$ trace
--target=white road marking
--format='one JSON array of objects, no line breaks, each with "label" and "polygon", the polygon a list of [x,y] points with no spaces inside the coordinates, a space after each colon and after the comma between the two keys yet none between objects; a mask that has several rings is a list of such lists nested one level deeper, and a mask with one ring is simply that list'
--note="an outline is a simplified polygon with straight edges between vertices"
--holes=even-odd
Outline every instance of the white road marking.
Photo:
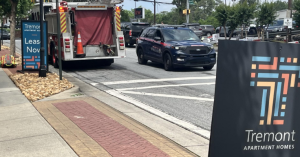
[{"label": "white road marking", "polygon": [[91,85],[95,86],[100,83],[90,83]]},{"label": "white road marking", "polygon": [[217,77],[215,76],[211,77],[186,77],[176,78],[172,78],[156,79],[149,79],[133,80],[122,81],[106,82],[100,82],[105,85],[124,84],[137,83],[154,82],[171,81],[187,80],[191,80],[206,79],[214,79]]},{"label": "white road marking", "polygon": [[160,111],[143,103],[131,97],[123,95],[120,91],[112,90],[107,90],[106,92],[110,94],[123,100],[133,104],[134,105],[151,113],[162,118],[175,124],[193,132],[207,139],[210,139],[210,131],[205,130],[192,124],[176,118]]},{"label": "white road marking", "polygon": [[172,87],[186,86],[190,86],[203,85],[210,85],[215,84],[215,82],[212,82],[208,83],[198,83],[188,84],[184,84],[168,85],[161,85],[155,86],[139,87],[129,88],[115,89],[119,91],[133,90],[146,89],[157,88]]},{"label": "white road marking", "polygon": [[204,98],[196,97],[184,96],[174,95],[160,94],[150,93],[140,92],[126,91],[122,91],[120,92],[129,94],[144,95],[151,96],[166,97],[172,98],[187,99],[193,100],[208,101],[214,101],[214,99]]}]

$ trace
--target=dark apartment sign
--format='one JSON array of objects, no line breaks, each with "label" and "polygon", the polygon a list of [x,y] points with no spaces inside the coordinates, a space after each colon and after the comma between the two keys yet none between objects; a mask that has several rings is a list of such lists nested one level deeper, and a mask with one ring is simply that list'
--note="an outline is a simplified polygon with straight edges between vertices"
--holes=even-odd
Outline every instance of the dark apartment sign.
[{"label": "dark apartment sign", "polygon": [[290,44],[259,42],[235,41],[219,41],[219,48],[217,70],[215,98],[210,143],[209,157],[288,157],[299,157],[300,153],[300,127],[299,123],[300,115],[300,48],[299,44]]}]

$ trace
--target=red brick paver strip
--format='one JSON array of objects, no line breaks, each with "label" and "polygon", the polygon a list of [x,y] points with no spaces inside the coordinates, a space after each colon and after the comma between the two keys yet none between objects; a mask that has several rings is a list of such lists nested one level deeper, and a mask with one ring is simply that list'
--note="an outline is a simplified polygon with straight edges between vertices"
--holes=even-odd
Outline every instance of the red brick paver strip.
[{"label": "red brick paver strip", "polygon": [[122,125],[112,119],[84,101],[72,101],[70,102],[66,102],[56,103],[52,104],[57,108],[67,117],[72,121],[88,135],[100,145],[109,153],[114,157],[144,157],[148,156],[167,157],[168,155],[164,152],[159,149],[146,140]]}]

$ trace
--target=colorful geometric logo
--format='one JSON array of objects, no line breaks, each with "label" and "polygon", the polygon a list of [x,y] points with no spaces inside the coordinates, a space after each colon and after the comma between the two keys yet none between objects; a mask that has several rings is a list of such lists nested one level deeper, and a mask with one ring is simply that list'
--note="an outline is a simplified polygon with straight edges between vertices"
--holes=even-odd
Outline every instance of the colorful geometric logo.
[{"label": "colorful geometric logo", "polygon": [[288,92],[289,88],[300,87],[300,82],[296,83],[296,78],[300,78],[300,67],[297,63],[297,58],[274,57],[258,56],[253,56],[252,58],[251,73],[251,77],[250,86],[256,87],[260,87],[262,90],[262,95],[260,117],[259,125],[284,125],[284,119],[286,112],[287,105],[288,101]]},{"label": "colorful geometric logo", "polygon": [[[40,67],[40,54],[36,55],[26,56],[23,56],[23,65],[24,69],[39,69]],[[45,56],[45,63],[46,65],[47,56]]]}]

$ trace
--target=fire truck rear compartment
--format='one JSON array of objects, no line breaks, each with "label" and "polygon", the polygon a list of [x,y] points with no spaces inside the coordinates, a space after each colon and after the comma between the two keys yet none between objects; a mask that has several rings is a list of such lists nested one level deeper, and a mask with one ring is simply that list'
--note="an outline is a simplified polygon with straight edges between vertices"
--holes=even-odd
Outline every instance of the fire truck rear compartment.
[{"label": "fire truck rear compartment", "polygon": [[[115,32],[114,12],[113,8],[107,8],[107,10],[77,10],[74,12],[66,13],[66,24],[67,28],[65,33],[62,32],[62,51],[65,55],[64,54],[63,60],[67,61],[76,60],[81,60],[113,58],[123,58],[125,55],[125,51],[119,54],[119,42],[117,39],[119,35],[124,36],[119,32]],[[45,20],[49,21],[48,22],[48,31],[49,35],[56,36],[57,32],[56,25],[56,14],[47,14]],[[77,55],[78,32],[80,32],[82,45],[83,45],[84,57],[83,59],[81,55]],[[66,51],[65,39],[70,39],[70,52]],[[57,42],[53,41],[56,44],[55,48],[57,51]],[[106,48],[109,47],[109,49]]]}]

